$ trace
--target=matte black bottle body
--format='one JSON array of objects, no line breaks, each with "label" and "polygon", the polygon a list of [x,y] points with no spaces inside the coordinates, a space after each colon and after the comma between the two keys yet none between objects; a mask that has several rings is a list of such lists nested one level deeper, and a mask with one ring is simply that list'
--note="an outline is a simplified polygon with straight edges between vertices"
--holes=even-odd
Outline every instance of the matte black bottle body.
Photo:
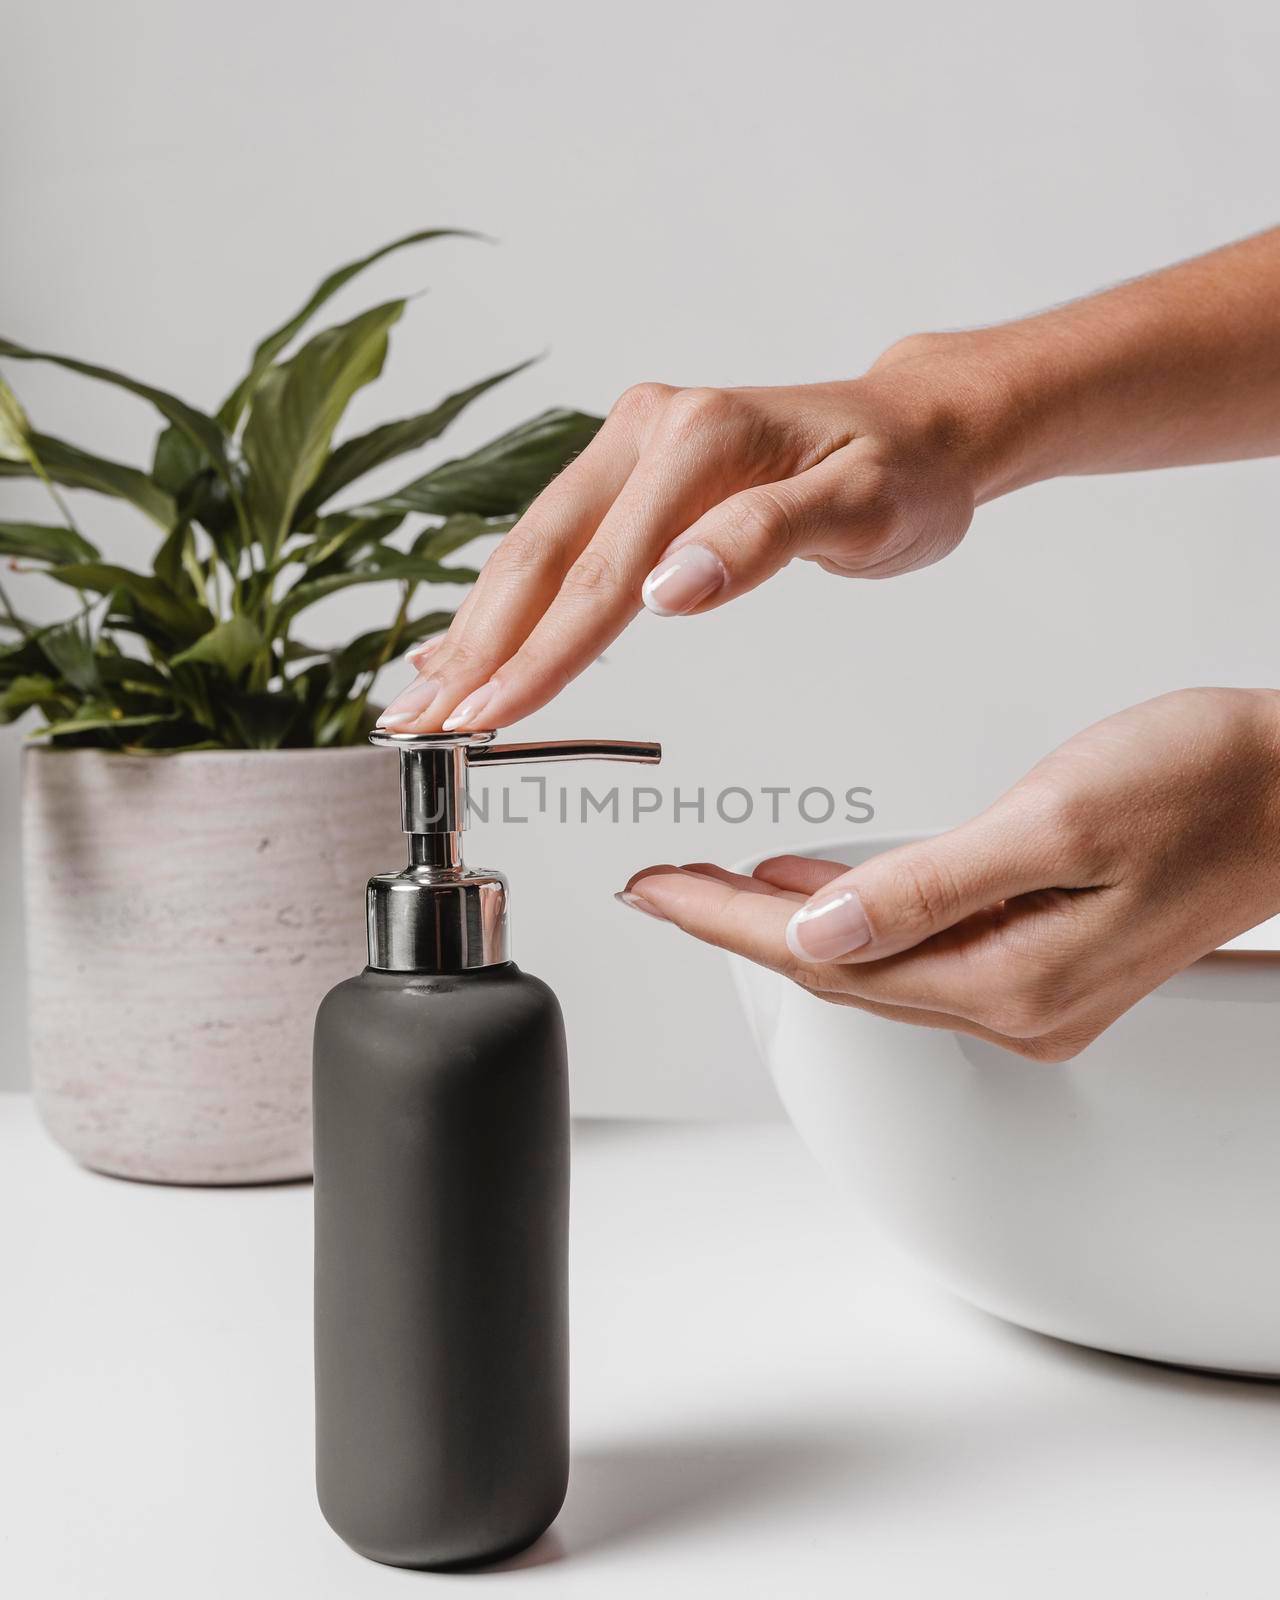
[{"label": "matte black bottle body", "polygon": [[314,1059],[317,1485],[321,1507],[332,1528],[360,1553],[397,1566],[438,1567],[496,1558],[530,1543],[552,1522],[562,1502],[568,1478],[567,1327],[568,1107],[563,1023],[554,993],[510,962],[449,976],[367,970],[330,991],[317,1016]]}]

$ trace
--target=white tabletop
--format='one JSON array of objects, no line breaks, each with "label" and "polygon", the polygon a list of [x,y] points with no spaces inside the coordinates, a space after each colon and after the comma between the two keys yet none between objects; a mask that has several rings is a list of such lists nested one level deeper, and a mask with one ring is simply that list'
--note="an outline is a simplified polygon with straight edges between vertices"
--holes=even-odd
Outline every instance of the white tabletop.
[{"label": "white tabletop", "polygon": [[40,1133],[27,1098],[0,1095],[0,1592],[26,1600],[279,1600],[470,1591],[670,1600],[680,1597],[931,1597],[1264,1597],[1280,1586],[1280,1387],[1197,1376],[1080,1351],[1009,1328],[968,1309],[922,1279],[832,1197],[787,1125],[582,1124],[576,1132],[573,1223],[574,1463],[568,1501],[551,1534],[506,1567],[460,1578],[380,1568],[349,1551],[324,1525],[311,1492],[310,1189],[178,1190],[111,1181],[79,1170]]}]

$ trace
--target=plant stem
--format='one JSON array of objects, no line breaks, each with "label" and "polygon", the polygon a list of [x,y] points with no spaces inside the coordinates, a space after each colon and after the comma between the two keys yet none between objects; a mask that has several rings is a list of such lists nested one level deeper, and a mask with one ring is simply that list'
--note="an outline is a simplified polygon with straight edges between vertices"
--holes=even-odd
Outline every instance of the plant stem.
[{"label": "plant stem", "polygon": [[224,598],[222,590],[221,575],[221,564],[217,557],[216,550],[211,550],[208,560],[208,583],[214,596],[216,613],[221,620],[223,616]]},{"label": "plant stem", "polygon": [[404,582],[401,601],[392,626],[388,631],[382,650],[376,660],[372,672],[373,678],[398,650],[402,631],[407,620],[410,603],[417,586],[417,580]]},{"label": "plant stem", "polygon": [[345,732],[347,742],[351,742],[363,716],[366,705],[380,671],[398,650],[412,597],[418,585],[417,579],[404,582],[401,600],[394,620],[386,635],[383,646],[370,670],[367,682],[359,693],[352,696],[351,707]]},{"label": "plant stem", "polygon": [[234,473],[230,472],[227,477],[227,483],[230,496],[236,514],[237,522],[245,548],[250,548],[252,544],[252,539],[242,499],[234,479]]},{"label": "plant stem", "polygon": [[0,605],[3,605],[4,611],[15,626],[24,636],[29,638],[35,631],[31,624],[24,621],[15,611],[3,586],[0,584]]},{"label": "plant stem", "polygon": [[79,537],[84,537],[65,499],[53,481],[42,473],[46,487],[55,504],[58,508],[69,529]]}]

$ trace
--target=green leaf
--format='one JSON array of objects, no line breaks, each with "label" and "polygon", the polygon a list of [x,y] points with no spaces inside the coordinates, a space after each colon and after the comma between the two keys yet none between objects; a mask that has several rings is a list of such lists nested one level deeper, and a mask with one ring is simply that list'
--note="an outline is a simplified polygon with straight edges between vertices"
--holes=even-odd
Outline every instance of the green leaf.
[{"label": "green leaf", "polygon": [[[228,748],[223,742],[211,739],[196,740],[192,742],[181,742],[184,735],[180,730],[191,725],[175,720],[170,733],[170,727],[158,728],[138,741],[127,745],[127,750],[129,754],[162,757],[173,755],[223,749]],[[156,734],[176,739],[180,742],[166,742],[165,737],[155,737]]]},{"label": "green leaf", "polygon": [[30,709],[39,708],[47,717],[57,714],[66,702],[65,693],[52,678],[42,675],[23,675],[13,679],[0,694],[0,723],[11,723]]},{"label": "green leaf", "polygon": [[207,609],[177,596],[162,581],[110,563],[90,562],[63,565],[49,569],[49,576],[78,589],[105,594],[121,589],[139,608],[179,638],[197,637],[213,625],[213,619]]},{"label": "green leaf", "polygon": [[98,674],[104,684],[125,694],[172,698],[173,686],[169,678],[151,664],[129,655],[114,652],[109,654],[100,654],[97,659]]},{"label": "green leaf", "polygon": [[40,646],[47,658],[69,684],[83,694],[95,692],[101,684],[92,636],[86,618],[73,618],[68,621],[43,630],[39,637]]},{"label": "green leaf", "polygon": [[575,455],[585,448],[603,422],[601,418],[566,410],[550,410],[486,445],[468,457],[446,462],[385,498],[356,509],[368,514],[398,511],[442,514],[471,513],[483,516],[517,516]]},{"label": "green leaf", "polygon": [[231,478],[225,479],[212,468],[207,468],[188,481],[177,494],[176,517],[179,522],[198,524],[207,532],[224,564],[234,573],[239,569],[244,543],[238,514],[230,490],[230,483],[234,480],[243,492],[242,472],[233,464]]},{"label": "green leaf", "polygon": [[[198,523],[209,535],[221,559],[233,571],[237,569],[245,541],[236,499],[237,492],[244,494],[244,468],[237,458],[214,464],[205,451],[174,427],[163,429],[156,442],[151,475],[155,483],[176,497],[178,524]],[[198,592],[204,593],[205,579],[196,582],[194,566],[194,542],[185,537],[178,547],[182,560]]]},{"label": "green leaf", "polygon": [[256,693],[229,693],[221,698],[220,709],[225,712],[245,747],[255,749],[276,749],[283,743],[298,720],[302,709],[296,697],[286,691]]},{"label": "green leaf", "polygon": [[387,331],[401,316],[405,301],[399,300],[376,307],[349,322],[316,335],[291,360],[266,372],[256,393],[241,443],[250,468],[247,503],[252,526],[270,562],[275,559],[301,499],[322,468],[336,424],[355,392],[380,374],[387,348]]},{"label": "green leaf", "polygon": [[48,724],[35,730],[31,735],[32,739],[103,730],[112,730],[146,726],[175,720],[170,714],[154,713],[131,715],[114,715],[109,712],[91,710],[84,714]]},{"label": "green leaf", "polygon": [[428,613],[402,623],[399,627],[381,628],[364,633],[331,655],[332,673],[332,695],[345,698],[359,675],[377,670],[399,652],[447,628],[453,618],[454,612],[441,610]]},{"label": "green leaf", "polygon": [[517,519],[513,517],[487,519],[467,513],[451,517],[441,524],[427,529],[416,538],[411,547],[411,554],[437,560],[480,538],[504,534],[513,527]]},{"label": "green leaf", "polygon": [[[217,724],[214,696],[216,690],[226,690],[217,672],[201,663],[181,662],[175,664],[171,662],[169,666],[174,697],[194,722],[201,727],[220,733],[224,732]],[[234,739],[225,739],[226,744],[234,745]]]},{"label": "green leaf", "polygon": [[407,619],[400,629],[399,647],[404,650],[447,629],[453,620],[455,613],[451,611],[439,610],[422,614],[415,618]]},{"label": "green leaf", "polygon": [[419,583],[468,585],[480,575],[472,569],[447,567],[438,562],[389,550],[384,547],[377,554],[376,558],[347,571],[320,578],[302,578],[284,595],[278,615],[278,626],[282,627],[301,611],[334,593],[354,585],[396,580]]},{"label": "green leaf", "polygon": [[[74,521],[48,472],[35,451],[30,421],[16,395],[0,374],[0,476],[32,476],[40,480],[64,517],[62,527],[70,538],[77,540],[83,547],[82,553],[98,554],[96,549],[80,537]],[[22,625],[10,614],[6,620],[6,626]]]},{"label": "green leaf", "polygon": [[233,680],[242,676],[265,647],[265,641],[258,627],[246,616],[235,616],[214,626],[190,647],[172,658],[173,665],[189,662],[197,662],[219,667]]},{"label": "green leaf", "polygon": [[[109,594],[106,613],[102,620],[102,631],[108,636],[119,633],[135,635],[146,641],[157,659],[162,659],[175,648],[174,634],[144,611],[124,589],[116,589]],[[196,629],[193,634],[185,636],[180,640],[183,646],[200,631]]]},{"label": "green leaf", "polygon": [[189,522],[180,520],[162,542],[153,560],[153,570],[160,581],[175,594],[192,591],[192,585],[183,559],[187,546],[193,543],[193,534]]},{"label": "green leaf", "polygon": [[209,572],[199,559],[194,531],[189,520],[180,517],[173,529],[162,543],[153,559],[153,571],[162,583],[177,596],[195,601],[207,607],[209,602]]},{"label": "green leaf", "polygon": [[298,561],[313,571],[312,576],[320,575],[319,569],[344,567],[356,556],[374,544],[379,544],[398,528],[403,520],[403,514],[379,517],[360,517],[339,513],[320,519],[315,525],[314,535],[306,544],[293,547],[289,554],[291,560]]},{"label": "green leaf", "polygon": [[[321,736],[321,731],[328,719],[332,717],[335,703],[331,688],[330,661],[326,658],[314,663],[289,681],[288,690],[299,701],[299,715],[288,735],[287,742],[291,745],[315,746],[327,742]],[[339,699],[337,704],[344,707],[346,703]]]},{"label": "green leaf", "polygon": [[0,336],[0,357],[46,362],[123,389],[151,403],[169,423],[179,429],[204,450],[211,459],[224,466],[226,461],[226,441],[222,428],[214,419],[166,391],[131,378],[112,369],[51,353],[29,349]]},{"label": "green leaf", "polygon": [[328,748],[347,745],[358,741],[352,732],[352,723],[359,720],[364,708],[357,702],[352,701],[328,702],[325,705],[314,726],[313,741],[316,748]]},{"label": "green leaf", "polygon": [[151,473],[152,480],[168,493],[176,496],[200,472],[210,465],[208,453],[192,438],[172,424],[161,431],[156,440]]},{"label": "green leaf", "polygon": [[292,339],[321,307],[341,288],[354,277],[389,254],[416,243],[447,237],[482,238],[479,234],[457,229],[430,229],[417,231],[401,237],[332,272],[321,282],[303,307],[263,339],[254,351],[249,371],[224,402],[217,415],[218,421],[230,432],[235,428],[247,404],[267,370]]},{"label": "green leaf", "polygon": [[0,647],[0,685],[10,683],[17,677],[25,675],[46,675],[52,664],[41,648],[38,634],[33,631],[11,645]]},{"label": "green leaf", "polygon": [[382,425],[365,434],[346,441],[336,448],[298,508],[299,517],[305,519],[335,494],[374,468],[422,446],[440,436],[454,419],[474,400],[492,388],[530,366],[532,361],[525,361],[448,397],[434,408],[418,415]]},{"label": "green leaf", "polygon": [[49,435],[32,432],[30,442],[38,465],[0,458],[0,477],[40,477],[40,466],[52,481],[67,487],[88,489],[130,501],[162,527],[168,529],[173,522],[175,511],[173,499],[137,469],[92,455]]},{"label": "green leaf", "polygon": [[330,647],[310,644],[301,640],[288,638],[276,641],[280,656],[284,662],[293,663],[328,655]]},{"label": "green leaf", "polygon": [[34,469],[38,466],[29,442],[31,431],[29,420],[16,395],[0,375],[0,460],[25,463]]},{"label": "green leaf", "polygon": [[54,562],[88,560],[96,558],[99,552],[91,543],[65,526],[16,522],[0,522],[0,554],[29,560]]}]

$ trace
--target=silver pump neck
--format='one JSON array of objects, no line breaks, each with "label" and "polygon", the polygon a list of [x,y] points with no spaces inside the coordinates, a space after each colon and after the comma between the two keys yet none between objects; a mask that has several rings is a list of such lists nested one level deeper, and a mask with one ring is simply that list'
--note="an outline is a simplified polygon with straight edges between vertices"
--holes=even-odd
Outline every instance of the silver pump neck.
[{"label": "silver pump neck", "polygon": [[369,967],[381,970],[450,973],[497,965],[509,959],[507,882],[499,872],[465,867],[461,837],[468,823],[468,777],[471,766],[592,759],[653,764],[661,760],[661,747],[657,743],[614,741],[558,741],[494,744],[495,732],[418,735],[374,731],[369,742],[400,752],[402,830],[408,837],[409,861],[402,873],[378,875],[369,881],[367,896]]}]

